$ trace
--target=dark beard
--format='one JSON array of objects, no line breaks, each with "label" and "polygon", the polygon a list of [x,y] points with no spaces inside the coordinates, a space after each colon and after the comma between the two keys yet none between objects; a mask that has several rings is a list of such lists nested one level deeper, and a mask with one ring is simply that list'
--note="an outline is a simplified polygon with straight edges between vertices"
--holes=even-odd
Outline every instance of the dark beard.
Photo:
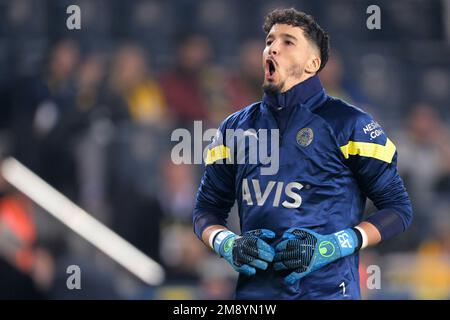
[{"label": "dark beard", "polygon": [[276,94],[280,93],[284,85],[284,82],[277,84],[272,83],[268,82],[270,83],[263,83],[262,88],[265,93],[273,95]]}]

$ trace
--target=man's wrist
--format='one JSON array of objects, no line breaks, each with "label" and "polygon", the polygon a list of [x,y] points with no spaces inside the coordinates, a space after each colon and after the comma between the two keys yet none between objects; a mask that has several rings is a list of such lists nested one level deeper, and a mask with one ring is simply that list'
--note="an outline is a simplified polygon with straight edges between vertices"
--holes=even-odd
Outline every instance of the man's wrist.
[{"label": "man's wrist", "polygon": [[356,226],[353,228],[361,237],[361,243],[359,249],[364,249],[368,244],[368,236],[364,229],[358,226]]},{"label": "man's wrist", "polygon": [[227,229],[224,228],[219,228],[211,232],[208,239],[208,243],[210,247],[210,248],[214,250],[214,240],[217,235],[221,232]]}]

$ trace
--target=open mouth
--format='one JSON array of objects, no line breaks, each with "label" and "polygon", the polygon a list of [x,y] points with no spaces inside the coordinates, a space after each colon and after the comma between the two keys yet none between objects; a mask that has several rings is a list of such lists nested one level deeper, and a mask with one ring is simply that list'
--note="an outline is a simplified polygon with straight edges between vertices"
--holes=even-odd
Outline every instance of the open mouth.
[{"label": "open mouth", "polygon": [[270,59],[267,59],[266,62],[266,70],[268,70],[269,75],[272,76],[275,72],[276,69],[274,61]]}]

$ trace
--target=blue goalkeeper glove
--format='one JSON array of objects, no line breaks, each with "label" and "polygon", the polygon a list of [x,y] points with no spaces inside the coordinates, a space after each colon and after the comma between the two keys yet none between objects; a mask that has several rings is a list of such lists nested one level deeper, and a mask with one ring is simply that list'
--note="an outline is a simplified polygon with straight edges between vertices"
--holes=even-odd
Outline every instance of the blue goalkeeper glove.
[{"label": "blue goalkeeper glove", "polygon": [[256,229],[258,230],[249,231],[239,236],[228,230],[223,230],[216,235],[213,242],[214,251],[230,263],[233,268],[240,273],[250,276],[256,273],[256,268],[263,270],[267,270],[268,263],[272,262],[275,254],[273,248],[261,239],[271,239],[275,237],[274,232],[266,229]]},{"label": "blue goalkeeper glove", "polygon": [[288,275],[284,279],[287,284],[291,285],[307,275],[340,258],[354,253],[360,247],[360,239],[355,230],[351,228],[346,229],[330,235],[321,235],[308,229],[300,228],[291,228],[284,233],[282,239],[285,239],[275,247],[274,270],[294,270]]}]

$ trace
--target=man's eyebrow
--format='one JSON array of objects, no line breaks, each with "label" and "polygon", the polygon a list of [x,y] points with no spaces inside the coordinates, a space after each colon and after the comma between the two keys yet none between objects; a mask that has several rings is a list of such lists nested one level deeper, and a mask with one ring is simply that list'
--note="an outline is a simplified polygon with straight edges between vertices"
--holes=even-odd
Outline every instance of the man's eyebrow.
[{"label": "man's eyebrow", "polygon": [[273,38],[274,37],[273,34],[268,34],[266,37],[266,42],[269,38]]},{"label": "man's eyebrow", "polygon": [[[296,41],[299,40],[296,37],[290,34],[286,33],[282,33],[280,36],[282,37],[289,38]],[[276,37],[272,34],[268,34],[266,38],[266,42],[269,38],[273,38]]]},{"label": "man's eyebrow", "polygon": [[281,36],[292,39],[293,40],[297,41],[298,39],[294,36],[290,34],[284,33],[282,34],[281,35]]}]

